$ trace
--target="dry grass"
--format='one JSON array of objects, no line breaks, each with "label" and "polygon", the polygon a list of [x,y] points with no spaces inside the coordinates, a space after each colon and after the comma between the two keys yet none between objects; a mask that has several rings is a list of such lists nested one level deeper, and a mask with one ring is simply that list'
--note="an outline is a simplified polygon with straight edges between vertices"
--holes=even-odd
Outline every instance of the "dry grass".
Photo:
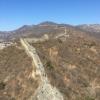
[{"label": "dry grass", "polygon": [[[65,100],[100,100],[100,46],[98,42],[97,41],[90,38],[82,37],[84,38],[78,37],[69,37],[71,38],[67,38],[66,41],[62,41],[61,39],[55,40],[50,40],[46,42],[43,43],[33,44],[36,48],[39,55],[43,63],[44,63],[45,69],[49,79],[50,79],[51,84],[57,87],[63,94],[65,98]],[[95,88],[98,86],[99,86],[99,88]],[[94,48],[93,50],[90,48]]]},{"label": "dry grass", "polygon": [[[32,69],[33,71],[31,58],[28,57],[25,52],[20,45],[20,43],[17,47],[13,46],[8,47],[3,50],[0,51],[0,100],[28,100],[32,95],[33,97],[35,89],[38,87],[38,82],[31,77]],[[19,45],[19,49],[18,47]]]}]

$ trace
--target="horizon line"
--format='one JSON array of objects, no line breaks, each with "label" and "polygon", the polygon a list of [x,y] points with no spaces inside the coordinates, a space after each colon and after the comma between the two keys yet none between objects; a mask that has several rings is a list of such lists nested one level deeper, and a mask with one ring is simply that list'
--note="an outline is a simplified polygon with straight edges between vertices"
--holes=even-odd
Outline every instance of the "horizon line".
[{"label": "horizon line", "polygon": [[42,23],[49,22],[57,24],[62,24],[74,26],[85,25],[100,25],[100,23],[86,23],[74,24],[61,22],[53,21],[43,21],[39,22],[31,24],[23,24],[18,26],[14,28],[10,28],[12,29],[8,28],[6,29],[2,28],[1,27],[0,32],[9,32],[17,30],[21,28],[26,25],[27,26],[31,26],[38,25]]}]

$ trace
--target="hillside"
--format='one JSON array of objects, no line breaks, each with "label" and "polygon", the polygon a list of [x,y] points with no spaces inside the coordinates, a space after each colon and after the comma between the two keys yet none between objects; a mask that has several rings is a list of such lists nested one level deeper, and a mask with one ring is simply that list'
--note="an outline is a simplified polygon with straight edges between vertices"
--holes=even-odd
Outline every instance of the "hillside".
[{"label": "hillside", "polygon": [[31,58],[27,56],[24,50],[20,44],[19,44],[15,46],[11,46],[6,48],[2,50],[0,50],[0,100],[27,100],[32,96],[34,95],[35,90],[38,86],[38,80],[34,80],[32,76],[32,72],[33,68]]},{"label": "hillside", "polygon": [[84,37],[76,36],[73,35],[66,38],[62,37],[57,39],[52,39],[48,41],[40,43],[34,43],[32,44],[36,49],[45,67],[46,72],[50,81],[53,86],[55,86],[63,93],[65,100],[100,100],[100,72],[99,74],[100,68],[100,41],[98,41],[90,37],[88,37],[82,36]]}]

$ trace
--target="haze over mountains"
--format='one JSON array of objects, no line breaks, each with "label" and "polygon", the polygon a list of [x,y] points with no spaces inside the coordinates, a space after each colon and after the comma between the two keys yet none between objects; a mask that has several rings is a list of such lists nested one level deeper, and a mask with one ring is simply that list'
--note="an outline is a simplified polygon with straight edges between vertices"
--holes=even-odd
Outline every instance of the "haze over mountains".
[{"label": "haze over mountains", "polygon": [[67,29],[74,30],[72,29],[79,31],[81,31],[96,37],[100,37],[100,24],[92,24],[88,25],[88,24],[79,25],[75,26],[67,24],[59,24],[54,22],[46,21],[39,24],[35,25],[25,25],[15,30],[11,31],[0,31],[0,39],[10,39],[23,37],[27,37],[36,36],[36,37],[41,36],[44,34],[49,34],[50,36],[51,32],[53,34],[58,33],[56,34],[63,32],[63,28],[62,30],[59,30],[59,26],[60,28],[64,27],[62,28],[66,27]]}]

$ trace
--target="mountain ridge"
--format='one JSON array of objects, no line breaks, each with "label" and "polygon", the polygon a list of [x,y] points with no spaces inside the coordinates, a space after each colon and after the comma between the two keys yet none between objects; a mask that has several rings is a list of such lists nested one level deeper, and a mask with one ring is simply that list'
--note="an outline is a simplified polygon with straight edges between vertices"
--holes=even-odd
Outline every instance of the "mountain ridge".
[{"label": "mountain ridge", "polygon": [[100,24],[85,24],[79,25],[73,26],[75,25],[65,24],[61,23],[60,25],[60,23],[56,23],[51,21],[46,21],[42,22],[36,25],[24,25],[21,27],[15,30],[11,31],[0,31],[0,39],[5,39],[9,38],[7,39],[18,38],[22,37],[35,36],[40,36],[44,34],[45,33],[50,34],[51,32],[54,33],[57,31],[59,31],[59,27],[61,28],[65,28],[65,27],[67,28],[76,30],[81,31],[87,33],[96,37],[100,37]]}]

